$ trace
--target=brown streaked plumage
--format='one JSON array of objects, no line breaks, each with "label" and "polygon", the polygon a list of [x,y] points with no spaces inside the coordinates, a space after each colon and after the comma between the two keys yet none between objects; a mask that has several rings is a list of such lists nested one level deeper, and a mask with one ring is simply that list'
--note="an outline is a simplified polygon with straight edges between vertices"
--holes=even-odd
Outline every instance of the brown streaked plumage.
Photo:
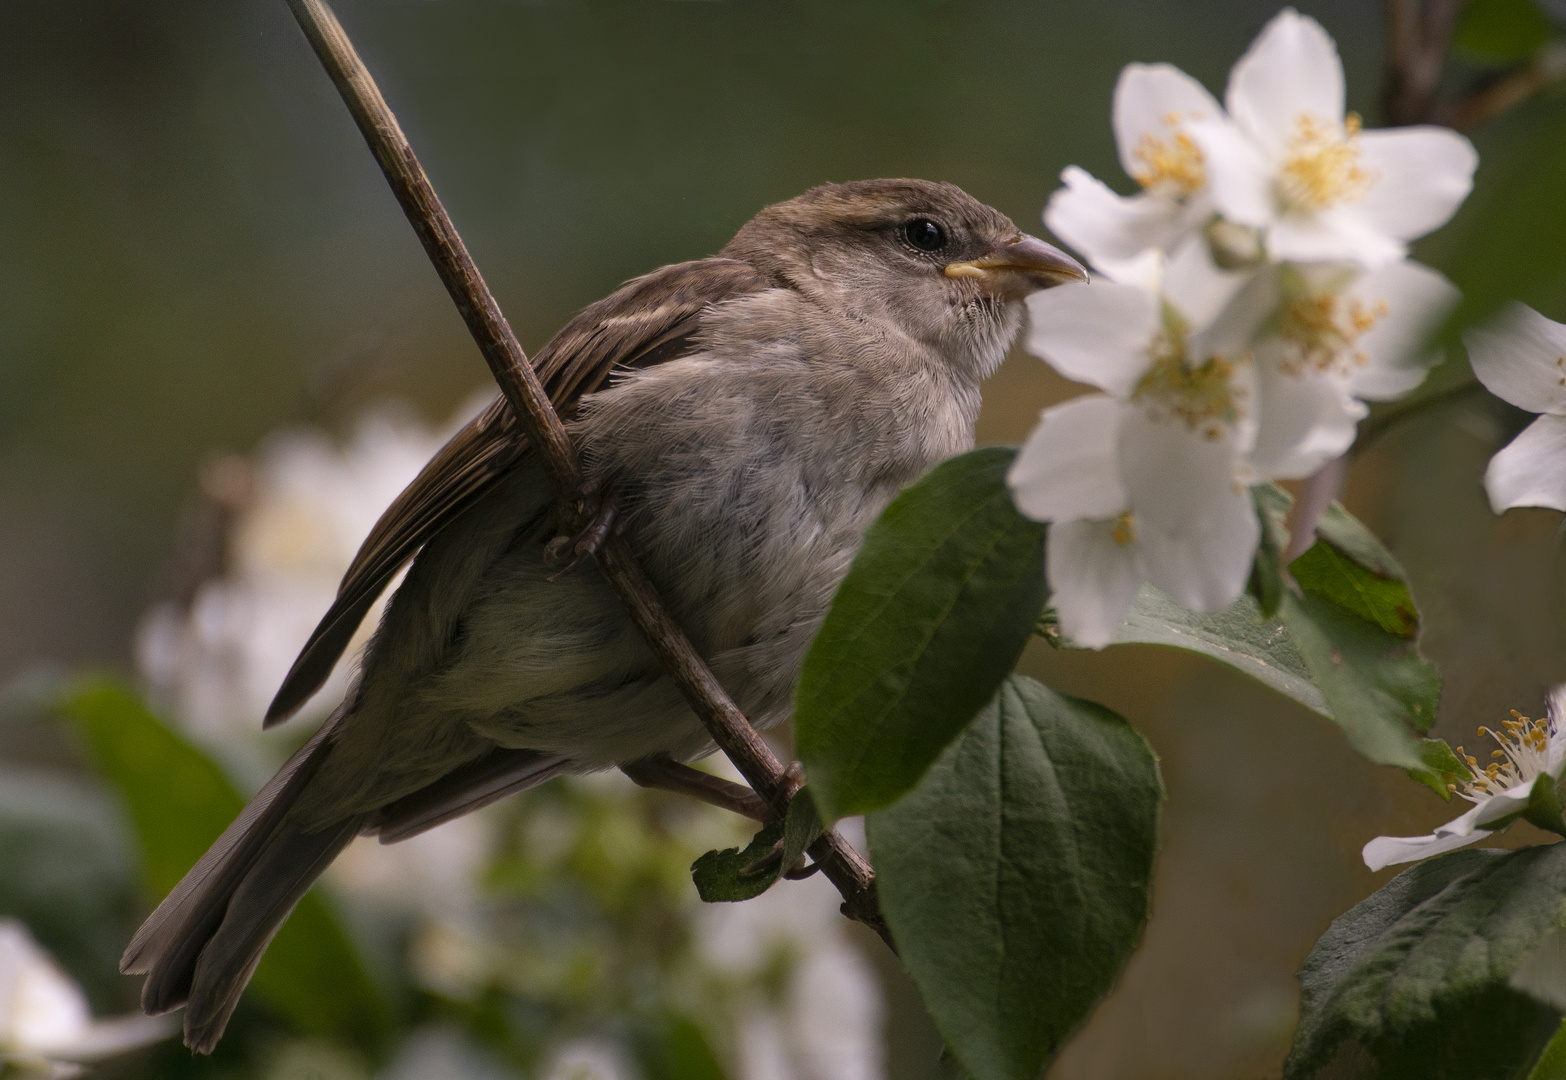
[{"label": "brown streaked plumage", "polygon": [[[621,526],[674,614],[735,700],[759,728],[784,720],[802,655],[868,526],[902,486],[942,459],[972,446],[980,380],[998,365],[1018,327],[1025,293],[1084,275],[1079,266],[951,185],[895,179],[823,186],[760,212],[717,257],[666,267],[634,280],[574,318],[538,355],[539,376],[568,423],[591,483],[617,496]],[[368,608],[403,564],[414,560],[363,657],[355,685],[330,719],[270,782],[134,936],[121,969],[147,975],[141,1000],[149,1013],[186,1005],[186,1042],[201,1053],[213,1048],[268,941],[310,884],[357,833],[397,840],[552,776],[666,757],[686,761],[712,751],[707,735],[595,570],[562,574],[544,565],[544,547],[555,531],[547,481],[499,400],[445,446],[377,523],[274,701],[266,722],[283,720],[324,682]]]}]

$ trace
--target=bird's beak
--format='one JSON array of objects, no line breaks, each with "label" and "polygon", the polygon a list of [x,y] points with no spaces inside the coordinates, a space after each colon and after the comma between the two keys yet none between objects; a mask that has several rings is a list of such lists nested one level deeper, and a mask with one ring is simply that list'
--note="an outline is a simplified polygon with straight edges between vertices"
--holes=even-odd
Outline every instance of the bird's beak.
[{"label": "bird's beak", "polygon": [[999,247],[981,258],[947,265],[943,271],[948,278],[974,278],[988,291],[1014,300],[1035,291],[1070,282],[1087,282],[1088,274],[1080,264],[1060,250],[1032,236],[1024,234],[1011,242]]}]

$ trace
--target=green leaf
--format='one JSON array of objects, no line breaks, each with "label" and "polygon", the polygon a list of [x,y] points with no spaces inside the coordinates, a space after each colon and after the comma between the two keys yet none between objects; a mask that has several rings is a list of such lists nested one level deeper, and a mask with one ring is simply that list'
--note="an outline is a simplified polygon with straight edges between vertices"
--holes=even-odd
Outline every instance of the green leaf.
[{"label": "green leaf", "polygon": [[1418,772],[1425,768],[1419,744],[1407,728],[1416,711],[1428,709],[1421,730],[1434,718],[1434,693],[1439,691],[1438,680],[1433,687],[1422,681],[1427,674],[1433,679],[1433,668],[1412,651],[1412,646],[1314,596],[1298,597],[1287,591],[1279,611],[1331,714],[1356,750],[1372,761]]},{"label": "green leaf", "polygon": [[885,807],[908,791],[989,699],[1016,662],[1045,605],[1044,526],[1021,517],[1012,504],[1004,479],[1016,450],[988,447],[945,462],[901,494],[870,529],[804,662],[798,690],[795,723],[797,750],[810,778],[818,808],[826,820]]},{"label": "green leaf", "polygon": [[1466,0],[1453,35],[1453,46],[1474,57],[1486,60],[1505,62],[1527,58],[1547,43],[1554,34],[1550,19],[1534,0]]},{"label": "green leaf", "polygon": [[1316,595],[1395,636],[1412,639],[1418,634],[1418,615],[1401,568],[1372,534],[1334,502],[1318,526],[1319,540],[1290,564],[1289,571],[1306,595]]},{"label": "green leaf", "polygon": [[[1397,561],[1365,527],[1335,504],[1322,518],[1316,543],[1289,566],[1300,591],[1280,586],[1277,618],[1266,619],[1257,600],[1249,594],[1224,611],[1209,615],[1186,610],[1152,587],[1144,586],[1113,641],[1176,647],[1210,656],[1276,689],[1342,726],[1352,745],[1373,761],[1405,768],[1417,780],[1447,795],[1442,769],[1452,764],[1446,754],[1414,737],[1428,730],[1436,715],[1440,684],[1436,668],[1416,652],[1418,617]],[[1276,513],[1281,500],[1258,494],[1258,508],[1264,515]]]},{"label": "green leaf", "polygon": [[1563,1023],[1545,1048],[1534,1068],[1529,1072],[1527,1080],[1559,1080],[1566,1075],[1566,1023]]},{"label": "green leaf", "polygon": [[1560,1024],[1560,1012],[1508,987],[1510,976],[1566,918],[1566,843],[1511,851],[1471,850],[1452,853],[1414,866],[1332,923],[1299,970],[1302,989],[1300,1024],[1284,1072],[1286,1080],[1314,1077],[1337,1056],[1371,1058],[1381,1067],[1375,1076],[1465,1080],[1522,1076]]},{"label": "green leaf", "polygon": [[90,994],[101,1012],[117,1011],[122,1005],[125,980],[117,972],[119,958],[143,908],[131,839],[117,805],[88,778],[54,774],[46,769],[0,767],[0,894],[0,915],[18,918]]},{"label": "green leaf", "polygon": [[1199,653],[1226,664],[1280,692],[1330,719],[1332,714],[1312,680],[1310,670],[1281,621],[1263,619],[1257,600],[1247,595],[1220,613],[1205,614],[1188,610],[1151,586],[1143,586],[1127,618],[1115,632],[1115,643],[1159,645]]},{"label": "green leaf", "polygon": [[701,1027],[686,1016],[672,1013],[661,1017],[656,1026],[638,1033],[634,1043],[638,1063],[646,1080],[725,1080],[725,1074]]},{"label": "green leaf", "polygon": [[[93,760],[125,804],[140,847],[143,884],[150,899],[160,900],[211,845],[243,807],[243,800],[215,762],[156,718],[132,692],[110,679],[94,679],[75,685],[61,702],[61,711],[83,737]],[[250,984],[255,994],[304,1033],[338,1036],[369,1048],[381,1045],[390,1030],[386,1007],[349,940],[319,895],[307,894],[270,944]]]},{"label": "green leaf", "polygon": [[1347,512],[1340,502],[1332,502],[1316,525],[1317,540],[1323,540],[1335,547],[1362,568],[1378,576],[1403,581],[1407,575],[1391,553],[1367,527]]},{"label": "green leaf", "polygon": [[804,787],[797,791],[790,802],[785,819],[782,857],[779,865],[785,870],[794,866],[807,850],[826,830],[809,788]]},{"label": "green leaf", "polygon": [[1279,611],[1331,713],[1357,750],[1373,761],[1405,768],[1419,781],[1444,792],[1447,781],[1425,756],[1434,754],[1434,766],[1450,765],[1435,747],[1421,746],[1409,731],[1426,732],[1435,719],[1441,683],[1434,665],[1420,656],[1415,645],[1419,627],[1418,615],[1400,565],[1373,534],[1335,502],[1318,523],[1318,541],[1288,567],[1302,593],[1286,595]]},{"label": "green leaf", "polygon": [[825,829],[808,788],[801,788],[791,800],[784,822],[764,826],[744,850],[735,848],[708,852],[699,857],[691,867],[700,898],[706,902],[736,902],[751,899],[766,891],[789,869],[793,867]]},{"label": "green leaf", "polygon": [[780,858],[762,861],[777,852],[784,835],[784,823],[773,823],[760,830],[744,850],[736,848],[709,851],[696,859],[691,868],[700,899],[705,902],[737,902],[754,898],[769,889],[785,868]]},{"label": "green leaf", "polygon": [[1420,744],[1420,755],[1423,768],[1419,770],[1410,770],[1410,777],[1430,787],[1445,800],[1450,801],[1452,793],[1448,786],[1456,782],[1461,777],[1469,777],[1469,771],[1443,739],[1421,739]]},{"label": "green leaf", "polygon": [[1107,992],[1143,933],[1162,790],[1155,754],[1122,717],[1096,704],[1059,695],[1027,677],[1013,676],[909,796],[866,819],[871,855],[877,870],[880,902],[901,956],[952,1053],[974,1080],[1032,1080]]},{"label": "green leaf", "polygon": [[1292,495],[1276,485],[1271,483],[1252,487],[1251,491],[1261,526],[1261,535],[1250,585],[1250,593],[1257,600],[1262,617],[1270,618],[1276,613],[1283,589],[1282,558],[1288,546],[1289,535],[1285,522],[1293,502]]}]

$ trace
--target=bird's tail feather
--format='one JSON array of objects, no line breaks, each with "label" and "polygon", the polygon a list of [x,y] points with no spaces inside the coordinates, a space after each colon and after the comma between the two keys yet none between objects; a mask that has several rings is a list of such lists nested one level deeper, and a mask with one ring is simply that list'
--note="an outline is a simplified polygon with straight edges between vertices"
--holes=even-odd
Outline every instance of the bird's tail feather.
[{"label": "bird's tail feather", "polygon": [[379,835],[381,843],[390,844],[409,838],[459,816],[469,813],[508,795],[533,787],[571,768],[571,761],[561,757],[523,749],[496,748],[457,768],[437,781],[380,809],[366,823],[365,832]]},{"label": "bird's tail feather", "polygon": [[355,815],[311,831],[289,814],[331,750],[327,739],[346,713],[342,708],[274,776],[138,930],[121,960],[121,972],[147,975],[142,992],[142,1008],[151,1015],[186,1005],[185,1042],[194,1050],[208,1054],[216,1044],[268,944],[309,887],[357,833],[378,833],[389,844],[568,770],[570,763],[560,757],[526,750],[494,750],[458,768],[422,790],[368,814]]},{"label": "bird's tail feather", "polygon": [[[297,837],[297,830],[285,826],[285,817],[326,756],[326,739],[341,718],[339,711],[280,769],[142,925],[128,946],[121,960],[122,973],[147,975],[141,994],[143,1010],[152,1015],[169,1011],[189,1001],[203,951],[223,930],[232,902],[260,870],[271,872],[280,862],[287,871],[289,844],[303,843],[305,848],[316,849],[329,834],[335,843],[337,829]],[[320,864],[298,888],[299,896],[330,859],[291,860],[299,869]],[[258,949],[238,985],[242,987],[260,954]],[[277,927],[269,927],[262,948]],[[332,848],[333,856],[343,845],[344,841]]]},{"label": "bird's tail feather", "polygon": [[267,946],[304,894],[360,829],[363,819],[356,817],[312,833],[286,820],[266,840],[260,852],[229,898],[221,922],[201,949],[194,970],[184,1022],[186,1044],[199,1053],[212,1052]]}]

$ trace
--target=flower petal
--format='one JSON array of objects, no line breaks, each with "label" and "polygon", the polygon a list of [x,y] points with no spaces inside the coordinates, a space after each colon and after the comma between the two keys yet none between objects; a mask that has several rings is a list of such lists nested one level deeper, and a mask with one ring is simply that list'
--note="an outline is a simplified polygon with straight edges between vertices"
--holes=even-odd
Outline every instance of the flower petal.
[{"label": "flower petal", "polygon": [[1172,65],[1132,63],[1123,69],[1115,87],[1113,103],[1113,125],[1121,164],[1127,175],[1148,187],[1157,186],[1156,153],[1160,147],[1169,148],[1190,123],[1217,119],[1224,115],[1217,101],[1198,81]]},{"label": "flower petal", "polygon": [[1046,409],[1008,472],[1007,482],[1020,513],[1037,521],[1070,521],[1085,518],[1110,519],[1124,512],[1129,505],[1117,471],[1116,442],[1123,405],[1107,395],[1092,394]]},{"label": "flower petal", "polygon": [[1210,249],[1203,236],[1191,237],[1170,252],[1163,274],[1164,296],[1193,327],[1204,327],[1211,323],[1253,275],[1247,271],[1224,271],[1213,260]]},{"label": "flower petal", "polygon": [[1485,487],[1493,510],[1499,514],[1512,507],[1542,507],[1566,511],[1566,416],[1545,414],[1537,419],[1491,459],[1485,475]]},{"label": "flower petal", "polygon": [[1179,536],[1161,531],[1151,524],[1138,523],[1138,544],[1148,580],[1182,605],[1197,611],[1217,612],[1233,604],[1242,594],[1252,571],[1261,531],[1248,493],[1223,505],[1224,517],[1213,521],[1201,535]]},{"label": "flower petal", "polygon": [[1097,649],[1109,644],[1116,628],[1129,611],[1144,577],[1138,560],[1138,546],[1135,542],[1123,544],[1116,539],[1114,522],[1099,521],[1076,521],[1051,524],[1045,565],[1061,630],[1076,644]]},{"label": "flower petal", "polygon": [[1127,397],[1150,365],[1149,346],[1160,327],[1157,300],[1147,292],[1134,286],[1094,282],[1068,284],[1031,294],[1026,301],[1031,320],[1024,346],[1068,378],[1092,385],[1118,397]]},{"label": "flower petal", "polygon": [[1121,196],[1082,169],[1070,165],[1060,176],[1066,186],[1052,193],[1043,220],[1054,234],[1104,272],[1114,277],[1116,264],[1136,257],[1149,248],[1165,247],[1180,231],[1185,211],[1176,199],[1154,191],[1130,197]]},{"label": "flower petal", "polygon": [[1489,326],[1469,330],[1464,336],[1474,374],[1490,391],[1511,404],[1531,412],[1566,414],[1566,326],[1548,319],[1525,305],[1513,303]]},{"label": "flower petal", "polygon": [[1501,823],[1504,818],[1513,819],[1525,809],[1530,801],[1533,786],[1532,782],[1525,782],[1503,790],[1486,799],[1463,817],[1437,829],[1437,835],[1443,835],[1447,832],[1462,834],[1464,829],[1492,831],[1499,827],[1505,827]]},{"label": "flower petal", "polygon": [[1476,841],[1481,834],[1470,833],[1461,835],[1457,834],[1405,837],[1378,836],[1367,843],[1362,850],[1362,857],[1369,870],[1376,871],[1390,865],[1416,861],[1462,848]]},{"label": "flower petal", "polygon": [[1257,480],[1297,479],[1309,476],[1326,463],[1346,451],[1353,442],[1358,422],[1369,410],[1349,394],[1341,380],[1332,374],[1310,370],[1290,373],[1282,368],[1280,344],[1272,340],[1257,349],[1257,378],[1260,419],[1251,457]]},{"label": "flower petal", "polygon": [[1282,216],[1267,230],[1266,245],[1270,257],[1277,261],[1309,262],[1335,260],[1354,261],[1369,269],[1380,269],[1405,257],[1407,248],[1403,243],[1365,225],[1364,221],[1342,207],[1311,214],[1291,213]]},{"label": "flower petal", "polygon": [[[1193,318],[1193,323],[1201,328],[1190,334],[1188,341],[1189,356],[1204,358],[1216,356],[1235,361],[1251,346],[1262,326],[1275,317],[1280,299],[1279,279],[1275,267],[1265,266],[1239,276],[1239,285],[1226,300],[1223,306],[1205,326]],[[1169,288],[1174,289],[1176,285],[1171,281]]]},{"label": "flower petal", "polygon": [[1197,430],[1180,417],[1151,413],[1148,408],[1134,407],[1125,412],[1119,429],[1118,450],[1121,475],[1140,528],[1148,522],[1164,533],[1182,537],[1204,535],[1215,521],[1233,521],[1232,505],[1252,506],[1248,492],[1238,480],[1240,460],[1234,427],[1215,420],[1217,437],[1208,437],[1208,429]]},{"label": "flower petal", "polygon": [[1478,157],[1473,145],[1463,136],[1445,127],[1419,126],[1362,132],[1357,138],[1361,166],[1374,181],[1361,199],[1345,205],[1343,210],[1362,221],[1367,228],[1402,241],[1418,238],[1446,223],[1471,191]]},{"label": "flower petal", "polygon": [[1190,125],[1190,134],[1200,148],[1204,158],[1208,189],[1215,206],[1226,218],[1242,224],[1260,227],[1268,224],[1277,216],[1278,206],[1273,187],[1273,168],[1255,144],[1234,124],[1225,120]]},{"label": "flower petal", "polygon": [[1122,419],[1119,447],[1121,473],[1131,500],[1138,541],[1148,579],[1182,605],[1207,612],[1224,608],[1238,598],[1248,578],[1261,532],[1248,490],[1235,478],[1239,463],[1234,428],[1224,429],[1220,437],[1210,439],[1178,418],[1155,418],[1134,407]]},{"label": "flower petal", "polygon": [[1369,400],[1388,400],[1401,396],[1418,385],[1441,354],[1427,348],[1432,336],[1460,299],[1460,292],[1444,276],[1421,264],[1404,261],[1359,277],[1343,291],[1344,298],[1366,312],[1377,315],[1377,320],[1359,339],[1356,346],[1364,362],[1350,376],[1348,387],[1353,396]]},{"label": "flower petal", "polygon": [[1316,21],[1287,8],[1272,19],[1232,69],[1226,94],[1227,109],[1238,126],[1274,158],[1282,158],[1302,114],[1335,125],[1344,118],[1344,75],[1334,41]]}]

